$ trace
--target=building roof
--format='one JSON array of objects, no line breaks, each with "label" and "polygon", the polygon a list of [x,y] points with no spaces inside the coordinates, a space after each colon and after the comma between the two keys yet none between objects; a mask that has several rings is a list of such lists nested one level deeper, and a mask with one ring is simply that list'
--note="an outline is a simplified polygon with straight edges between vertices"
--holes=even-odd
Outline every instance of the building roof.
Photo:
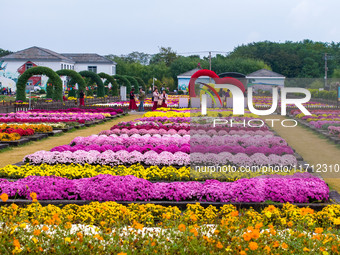
[{"label": "building roof", "polygon": [[196,69],[193,69],[184,73],[178,75],[177,77],[182,76],[186,76],[190,77],[196,72],[199,70],[202,70],[198,68],[194,68]]},{"label": "building roof", "polygon": [[247,75],[246,77],[249,78],[255,77],[268,78],[285,78],[285,76],[281,74],[265,69],[261,69],[259,70],[254,72]]},{"label": "building roof", "polygon": [[62,53],[62,55],[72,60],[77,63],[95,63],[112,64],[116,64],[116,63],[98,54],[94,53]]},{"label": "building roof", "polygon": [[9,60],[23,60],[28,61],[26,60],[34,61],[38,60],[39,61],[60,61],[74,64],[77,63],[89,63],[116,64],[116,63],[104,57],[94,53],[66,53],[60,54],[48,49],[43,48],[35,46],[29,48],[1,57],[0,60],[8,61]]},{"label": "building roof", "polygon": [[1,58],[0,59],[3,60],[27,60],[52,61],[62,61],[70,63],[74,63],[74,61],[73,60],[53,51],[43,48],[35,46],[28,48],[5,56]]},{"label": "building roof", "polygon": [[235,72],[225,72],[217,75],[221,78],[227,77],[240,78],[244,78],[247,76],[241,73]]}]

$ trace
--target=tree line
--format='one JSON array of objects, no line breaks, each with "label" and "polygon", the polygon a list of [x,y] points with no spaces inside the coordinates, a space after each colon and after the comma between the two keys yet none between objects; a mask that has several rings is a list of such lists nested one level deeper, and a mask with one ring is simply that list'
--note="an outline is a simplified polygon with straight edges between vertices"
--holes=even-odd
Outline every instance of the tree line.
[{"label": "tree line", "polygon": [[[237,72],[245,74],[245,75],[260,69],[265,68],[281,74],[289,78],[318,78],[323,79],[325,74],[325,53],[327,53],[328,77],[340,78],[340,43],[316,42],[309,40],[304,40],[297,42],[287,41],[283,43],[266,41],[249,43],[235,47],[233,51],[226,55],[219,54],[211,58],[211,69],[217,73],[230,72]],[[209,69],[209,57],[202,58],[198,55],[182,56],[178,54],[170,47],[160,47],[158,54],[149,54],[136,51],[126,55],[116,55],[112,54],[105,56],[117,63],[117,74],[122,75],[128,75],[141,78],[147,86],[151,86],[154,77],[156,78],[155,85],[169,87],[171,91],[177,88],[177,76],[180,74],[195,68],[200,64],[203,69]],[[12,52],[0,49],[0,56],[8,54]],[[316,86],[322,86],[322,82]]]}]

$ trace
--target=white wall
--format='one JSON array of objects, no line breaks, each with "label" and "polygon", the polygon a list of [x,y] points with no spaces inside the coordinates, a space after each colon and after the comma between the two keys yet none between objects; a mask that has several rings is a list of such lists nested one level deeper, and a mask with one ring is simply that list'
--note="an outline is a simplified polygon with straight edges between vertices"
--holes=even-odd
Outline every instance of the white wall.
[{"label": "white wall", "polygon": [[[116,74],[115,71],[115,65],[111,64],[88,63],[82,64],[75,64],[59,61],[30,61],[39,66],[48,67],[55,71],[62,69],[62,63],[64,68],[65,69],[70,69],[79,72],[79,71],[88,70],[88,66],[97,66],[97,73],[103,72],[112,75]],[[7,87],[12,87],[12,84],[11,80],[15,80],[19,77],[18,68],[30,60],[25,60],[21,61],[4,61],[3,66],[7,64],[5,72],[4,70],[0,70],[0,77],[4,77],[8,79],[2,79],[2,86]],[[48,77],[42,75],[42,87],[45,87]],[[65,83],[66,85],[66,77],[61,77],[63,82],[64,88],[66,88]],[[66,64],[66,68],[65,67]]]},{"label": "white wall", "polygon": [[[2,76],[9,79],[17,79],[20,74],[19,74],[17,70],[24,64],[30,60],[26,60],[24,61],[4,61],[3,66],[7,64],[6,69],[5,71],[0,71],[0,76]],[[30,61],[33,63],[37,65],[38,66],[42,66],[50,68],[55,71],[57,71],[61,69],[61,65],[68,65],[68,69],[72,69],[74,65],[75,64],[59,61]],[[44,87],[45,86],[48,79],[48,77],[44,76],[42,76],[42,87]],[[61,77],[64,85],[67,77]],[[7,85],[3,83],[3,87]]]},{"label": "white wall", "polygon": [[75,71],[79,72],[84,70],[88,71],[88,66],[97,66],[97,73],[103,72],[107,74],[112,75],[116,74],[115,71],[114,65],[113,64],[109,64],[93,63],[76,63],[75,66]]}]

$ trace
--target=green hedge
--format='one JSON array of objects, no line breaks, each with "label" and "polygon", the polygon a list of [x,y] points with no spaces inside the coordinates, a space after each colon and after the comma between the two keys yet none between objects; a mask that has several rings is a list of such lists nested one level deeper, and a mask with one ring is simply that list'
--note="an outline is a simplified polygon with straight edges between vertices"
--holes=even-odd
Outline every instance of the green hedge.
[{"label": "green hedge", "polygon": [[337,92],[335,91],[329,91],[323,90],[319,91],[318,89],[309,89],[309,90],[311,93],[312,98],[318,98],[332,100],[337,100]]},{"label": "green hedge", "polygon": [[142,87],[143,90],[146,91],[146,87],[144,81],[139,77],[134,77],[138,82],[139,83],[139,87]]},{"label": "green hedge", "polygon": [[24,72],[19,78],[16,85],[17,89],[16,96],[16,100],[26,101],[26,86],[28,79],[34,75],[44,75],[48,76],[51,81],[53,85],[52,98],[53,100],[62,101],[63,87],[62,81],[58,75],[51,69],[47,67],[37,66],[29,69]]},{"label": "green hedge", "polygon": [[[86,85],[85,81],[80,74],[73,70],[66,69],[62,69],[55,72],[60,76],[67,76],[71,78],[73,80],[74,84],[72,84],[73,86],[76,82],[78,85],[79,92],[81,90],[85,91],[86,87]],[[73,88],[71,91],[70,89],[68,96],[71,97],[76,97],[76,92]],[[49,81],[48,79],[47,83],[52,83],[49,78]]]},{"label": "green hedge", "polygon": [[108,89],[106,88],[110,82],[112,86],[111,91],[112,91],[111,95],[116,96],[118,96],[118,85],[113,76],[111,76],[105,73],[102,72],[98,74],[102,79],[106,79],[105,83],[104,81],[105,92],[106,96],[108,93]]},{"label": "green hedge", "polygon": [[121,75],[113,75],[113,78],[117,80],[117,83],[121,86],[125,86],[126,88],[127,96],[130,93],[131,89],[131,84],[129,80],[125,77]]},{"label": "green hedge", "polygon": [[[97,97],[104,97],[104,85],[99,75],[93,72],[87,71],[80,71],[79,73],[82,77],[89,78],[91,81],[92,82],[97,84]],[[72,78],[69,84],[73,85],[76,83],[75,79]],[[84,91],[85,93],[85,90]]]},{"label": "green hedge", "polygon": [[131,86],[135,89],[136,93],[139,89],[139,84],[137,80],[133,77],[132,76],[124,75],[125,78],[128,79],[131,84]]}]

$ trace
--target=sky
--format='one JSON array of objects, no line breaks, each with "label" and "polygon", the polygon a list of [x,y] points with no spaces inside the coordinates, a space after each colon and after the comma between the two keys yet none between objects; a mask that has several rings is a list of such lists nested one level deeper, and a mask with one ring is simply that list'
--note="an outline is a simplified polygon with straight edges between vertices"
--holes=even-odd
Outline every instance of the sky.
[{"label": "sky", "polygon": [[305,39],[326,42],[340,42],[340,19],[339,15],[340,1],[336,0],[213,0],[206,1],[198,0],[173,0],[169,1],[155,0],[25,0],[0,0],[0,17],[2,25],[0,29],[0,48],[15,51],[21,50],[32,46],[40,46],[61,53],[97,53],[102,55],[113,54],[117,55],[126,54],[136,51],[152,54],[159,52],[159,47],[170,47],[179,54],[188,55],[198,53],[205,55],[207,51],[226,53],[231,51],[239,45],[266,40],[278,42],[291,41],[299,41]]}]

